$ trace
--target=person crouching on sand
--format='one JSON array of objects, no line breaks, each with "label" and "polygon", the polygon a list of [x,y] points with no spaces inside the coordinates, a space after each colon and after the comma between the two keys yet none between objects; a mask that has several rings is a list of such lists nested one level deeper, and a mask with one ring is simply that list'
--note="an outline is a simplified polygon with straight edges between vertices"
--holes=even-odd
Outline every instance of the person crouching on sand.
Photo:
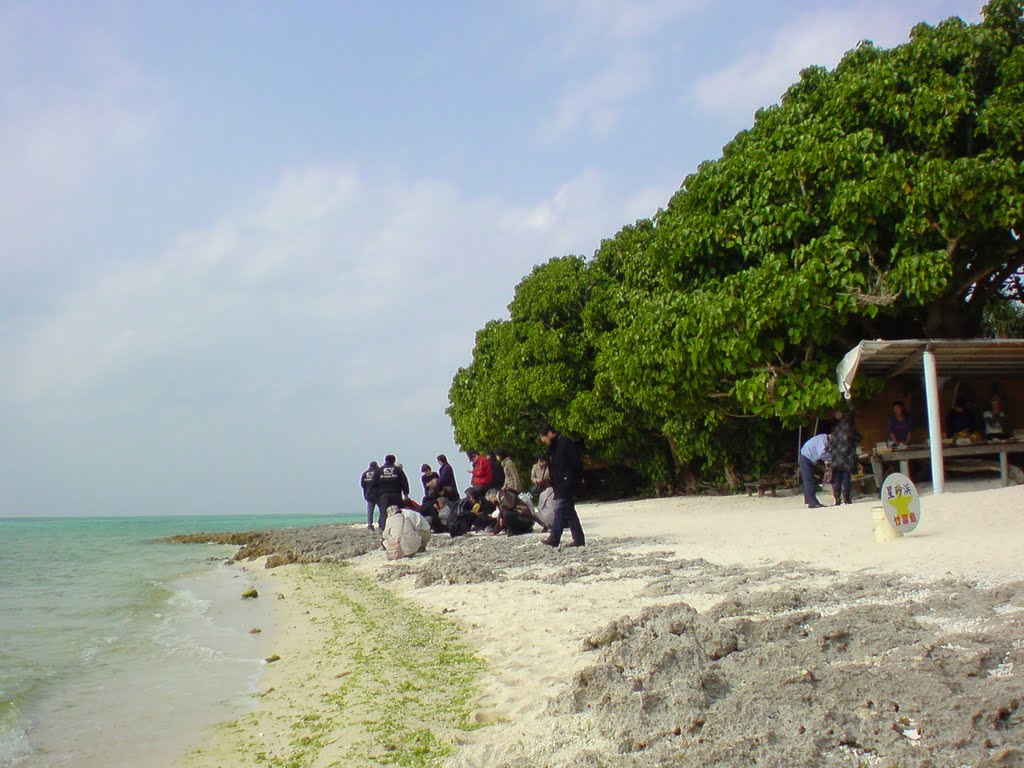
[{"label": "person crouching on sand", "polygon": [[422,515],[415,511],[407,509],[402,509],[394,505],[387,508],[388,516],[384,529],[382,544],[390,560],[413,556],[419,552],[424,552],[431,537],[430,525]]}]

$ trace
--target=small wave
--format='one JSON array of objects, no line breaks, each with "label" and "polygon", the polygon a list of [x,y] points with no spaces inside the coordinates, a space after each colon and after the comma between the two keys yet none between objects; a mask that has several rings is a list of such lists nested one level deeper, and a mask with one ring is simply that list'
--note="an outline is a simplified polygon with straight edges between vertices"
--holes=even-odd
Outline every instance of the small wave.
[{"label": "small wave", "polygon": [[154,615],[157,621],[152,630],[151,639],[167,654],[185,654],[199,661],[254,663],[259,660],[244,653],[247,637],[239,635],[237,628],[223,626],[210,615],[216,601],[202,596],[196,591],[194,582],[189,580],[182,583],[163,584],[171,593],[165,604],[165,611]]},{"label": "small wave", "polygon": [[201,598],[192,591],[185,589],[175,589],[166,587],[171,590],[170,596],[166,600],[167,605],[183,613],[199,615],[205,615],[213,603],[211,600]]},{"label": "small wave", "polygon": [[0,701],[0,768],[15,768],[22,765],[27,765],[28,758],[32,755],[33,751],[28,738],[27,725],[16,705],[12,702],[6,702]]}]

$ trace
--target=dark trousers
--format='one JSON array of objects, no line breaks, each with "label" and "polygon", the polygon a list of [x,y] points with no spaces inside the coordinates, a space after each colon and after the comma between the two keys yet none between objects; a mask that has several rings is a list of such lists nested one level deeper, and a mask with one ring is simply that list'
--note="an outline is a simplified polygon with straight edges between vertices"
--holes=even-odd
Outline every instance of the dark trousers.
[{"label": "dark trousers", "polygon": [[574,545],[585,545],[585,537],[573,498],[556,498],[554,502],[554,518],[549,540],[557,545],[560,541],[564,529],[568,527],[571,533]]},{"label": "dark trousers", "polygon": [[380,496],[377,503],[379,512],[378,519],[379,527],[383,530],[386,520],[388,507],[395,506],[401,508],[402,504],[402,498],[401,494],[397,494],[385,493]]},{"label": "dark trousers", "polygon": [[799,458],[799,463],[803,489],[804,501],[809,506],[818,506],[820,503],[816,496],[817,488],[817,482],[815,476],[814,463],[801,454]]},{"label": "dark trousers", "polygon": [[834,497],[837,504],[844,501],[847,503],[851,503],[851,473],[849,470],[837,469],[833,466],[832,471],[832,482]]},{"label": "dark trousers", "polygon": [[377,503],[375,499],[366,499],[367,522],[367,526],[372,525],[374,512],[377,506]]}]

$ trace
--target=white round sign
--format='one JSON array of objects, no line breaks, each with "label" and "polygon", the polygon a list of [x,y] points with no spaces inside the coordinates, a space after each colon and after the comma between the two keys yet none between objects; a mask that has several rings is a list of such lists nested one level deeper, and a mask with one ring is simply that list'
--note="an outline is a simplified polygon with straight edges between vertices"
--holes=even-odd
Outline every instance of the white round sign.
[{"label": "white round sign", "polygon": [[895,530],[901,533],[908,533],[914,530],[920,522],[921,516],[920,497],[913,483],[907,476],[897,472],[887,476],[882,486],[880,497],[886,517]]}]

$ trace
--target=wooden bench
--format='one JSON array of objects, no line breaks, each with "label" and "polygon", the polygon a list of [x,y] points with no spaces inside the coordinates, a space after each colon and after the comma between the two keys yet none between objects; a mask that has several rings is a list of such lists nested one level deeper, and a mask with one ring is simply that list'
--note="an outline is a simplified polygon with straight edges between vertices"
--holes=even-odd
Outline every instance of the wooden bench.
[{"label": "wooden bench", "polygon": [[748,497],[753,495],[754,491],[756,491],[759,497],[764,497],[766,491],[770,492],[771,496],[776,496],[776,484],[771,482],[763,481],[756,481],[754,482],[745,483],[745,487],[748,493]]}]

